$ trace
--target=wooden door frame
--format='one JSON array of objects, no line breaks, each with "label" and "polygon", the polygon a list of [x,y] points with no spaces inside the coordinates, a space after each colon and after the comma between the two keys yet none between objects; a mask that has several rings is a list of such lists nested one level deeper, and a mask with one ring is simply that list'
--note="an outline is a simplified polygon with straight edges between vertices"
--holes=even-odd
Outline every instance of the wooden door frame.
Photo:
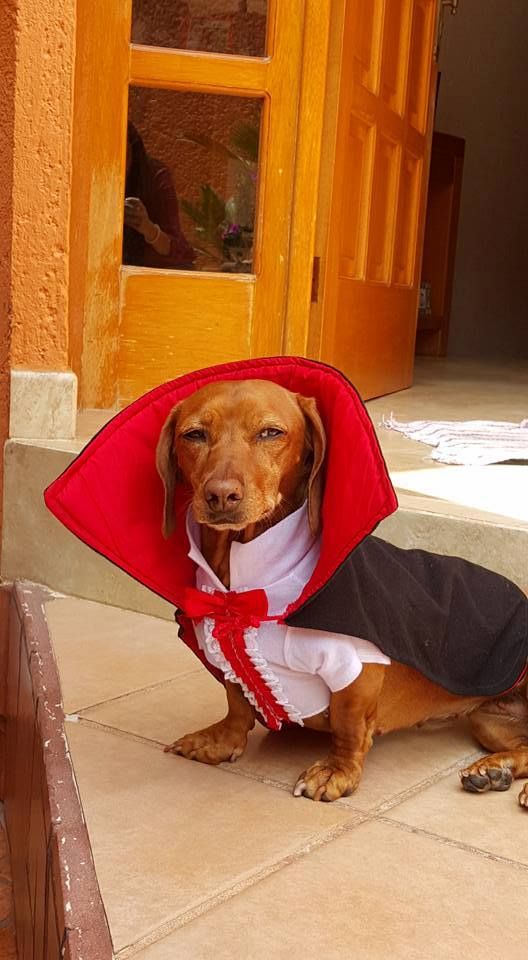
[{"label": "wooden door frame", "polygon": [[124,178],[128,83],[130,64],[130,1],[126,0],[110,3],[106,0],[78,0],[76,19],[76,59],[74,79],[74,97],[70,239],[69,314],[69,363],[79,379],[79,406],[110,408],[116,403],[119,305],[119,268],[121,260],[121,234],[122,198]]},{"label": "wooden door frame", "polygon": [[331,25],[328,38],[327,69],[325,87],[325,106],[324,110],[318,191],[318,201],[314,243],[314,255],[318,262],[317,288],[313,294],[310,305],[307,334],[307,355],[315,359],[321,357],[324,310],[326,306],[325,289],[328,241],[332,203],[333,178],[337,141],[339,102],[346,8],[347,0],[330,0],[329,20]]},{"label": "wooden door frame", "polygon": [[[70,364],[79,377],[81,407],[113,407],[117,399],[122,218],[128,91],[129,82],[143,82],[148,55],[150,72],[157,50],[130,46],[131,1],[80,0],[77,9],[77,50],[75,80],[72,161],[73,165],[70,240],[69,328],[70,332]],[[296,146],[288,221],[289,241],[287,263],[281,264],[273,283],[282,283],[284,306],[253,329],[251,337],[253,356],[264,352],[271,341],[283,352],[306,354],[309,335],[310,296],[318,203],[317,189],[324,119],[327,46],[332,0],[304,0],[303,48],[300,96],[294,132]],[[191,55],[177,51],[178,72],[170,86],[184,90],[187,85],[210,92],[210,63],[215,62],[215,93],[222,93],[224,79],[228,93],[244,95],[249,91],[244,85],[232,88],[233,57],[219,54]],[[253,95],[256,87],[266,96],[270,77],[281,65],[273,57],[237,58],[238,70],[243,59]],[[165,83],[167,57],[159,53],[159,68]],[[274,157],[280,177],[283,163],[280,155]],[[271,10],[285,0],[270,0]]]}]

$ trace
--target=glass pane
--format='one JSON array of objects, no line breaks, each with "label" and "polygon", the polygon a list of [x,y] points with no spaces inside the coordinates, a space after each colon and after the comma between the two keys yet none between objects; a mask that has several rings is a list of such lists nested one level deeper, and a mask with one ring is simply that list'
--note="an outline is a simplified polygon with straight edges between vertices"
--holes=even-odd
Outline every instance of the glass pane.
[{"label": "glass pane", "polygon": [[230,96],[137,87],[130,87],[124,222],[123,263],[156,268],[208,270],[228,272],[252,272],[261,100]]},{"label": "glass pane", "polygon": [[190,0],[183,2],[176,0],[133,0],[132,17],[132,43],[201,51],[250,56],[264,56],[266,47],[267,0]]}]

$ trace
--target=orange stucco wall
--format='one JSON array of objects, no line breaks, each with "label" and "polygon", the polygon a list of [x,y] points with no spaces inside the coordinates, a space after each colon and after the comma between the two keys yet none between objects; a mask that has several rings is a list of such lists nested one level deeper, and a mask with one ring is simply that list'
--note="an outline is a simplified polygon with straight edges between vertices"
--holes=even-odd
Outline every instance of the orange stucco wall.
[{"label": "orange stucco wall", "polygon": [[8,433],[9,395],[9,370],[14,367],[35,369],[61,370],[68,368],[68,326],[67,305],[72,93],[75,31],[75,0],[0,0],[0,446],[1,450]]},{"label": "orange stucco wall", "polygon": [[11,365],[37,369],[65,369],[68,362],[67,307],[70,156],[74,48],[75,0],[16,0],[17,12],[16,44],[13,52],[15,60],[14,127],[11,274]]},{"label": "orange stucco wall", "polygon": [[[14,116],[14,90],[15,84],[14,51],[16,24],[15,0],[3,0],[0,10],[0,207],[0,452],[8,435],[9,415],[9,389],[11,301],[11,241],[13,217],[12,211],[13,162]],[[0,463],[0,528],[2,517],[3,491],[3,471]]]}]

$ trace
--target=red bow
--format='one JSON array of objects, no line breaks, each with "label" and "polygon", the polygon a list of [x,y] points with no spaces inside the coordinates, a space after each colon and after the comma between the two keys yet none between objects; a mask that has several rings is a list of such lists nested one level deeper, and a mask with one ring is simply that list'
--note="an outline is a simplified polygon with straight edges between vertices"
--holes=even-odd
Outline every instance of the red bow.
[{"label": "red bow", "polygon": [[259,589],[239,593],[217,591],[210,593],[192,588],[186,588],[183,606],[186,615],[193,620],[200,620],[207,616],[214,619],[215,624],[212,633],[217,640],[224,657],[230,665],[235,675],[245,688],[252,693],[260,711],[272,729],[280,729],[281,724],[289,719],[285,710],[276,700],[246,651],[243,632],[250,627],[258,627],[262,622],[278,619],[267,615],[268,605],[265,590]]},{"label": "red bow", "polygon": [[231,623],[235,630],[244,629],[248,627],[258,627],[263,620],[267,620],[268,605],[266,591],[259,589],[238,593],[233,591],[224,593],[220,591],[209,593],[191,588],[186,588],[183,606],[186,614],[192,619],[199,620],[205,617],[212,617],[218,624]]}]

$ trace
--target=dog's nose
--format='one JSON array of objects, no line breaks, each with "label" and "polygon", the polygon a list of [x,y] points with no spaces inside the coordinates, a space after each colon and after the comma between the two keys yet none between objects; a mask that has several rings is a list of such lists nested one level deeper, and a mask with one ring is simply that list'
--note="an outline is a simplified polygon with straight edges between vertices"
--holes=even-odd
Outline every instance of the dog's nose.
[{"label": "dog's nose", "polygon": [[238,481],[232,478],[221,480],[211,479],[206,482],[204,489],[204,495],[207,503],[210,509],[215,512],[230,512],[236,509],[243,496],[243,491],[242,484]]}]

